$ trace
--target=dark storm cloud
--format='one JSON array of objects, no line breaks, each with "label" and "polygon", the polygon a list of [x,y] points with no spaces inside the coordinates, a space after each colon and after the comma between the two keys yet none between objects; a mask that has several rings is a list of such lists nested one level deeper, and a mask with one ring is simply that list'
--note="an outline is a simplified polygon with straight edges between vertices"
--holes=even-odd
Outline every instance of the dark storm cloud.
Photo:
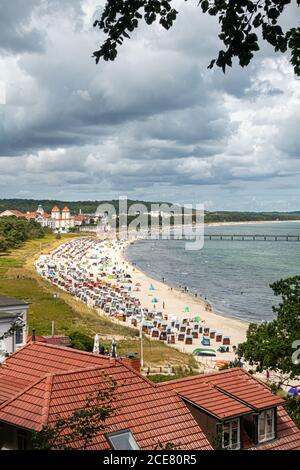
[{"label": "dark storm cloud", "polygon": [[[257,193],[263,199],[269,181],[289,181],[291,173],[291,160],[300,155],[297,128],[290,124],[299,118],[299,84],[292,75],[285,59],[275,59],[265,47],[253,64],[245,70],[234,67],[224,76],[220,70],[208,71],[206,66],[220,48],[215,19],[203,16],[200,9],[180,0],[181,14],[175,28],[168,32],[156,27],[142,29],[124,45],[116,62],[95,64],[90,55],[100,41],[99,32],[92,31],[91,23],[98,1],[90,0],[11,0],[5,11],[6,21],[0,30],[0,78],[6,85],[6,105],[0,107],[0,195],[35,197],[51,196],[80,199],[82,193],[88,198],[115,196],[121,191],[130,195],[155,199],[179,198],[181,190],[187,199],[204,198],[210,207],[218,203],[227,207],[237,194],[246,194],[253,207],[263,207],[263,201],[258,202],[250,196]],[[279,191],[283,196],[275,200],[282,201],[289,198],[289,185],[281,184]],[[17,168],[23,175],[15,188],[14,177]],[[299,170],[294,164],[293,171]]]},{"label": "dark storm cloud", "polygon": [[33,51],[37,51],[41,52],[45,47],[44,34],[38,28],[30,24],[34,11],[38,6],[40,2],[37,0],[12,0],[14,1],[0,0],[0,51],[10,53],[19,53]]}]

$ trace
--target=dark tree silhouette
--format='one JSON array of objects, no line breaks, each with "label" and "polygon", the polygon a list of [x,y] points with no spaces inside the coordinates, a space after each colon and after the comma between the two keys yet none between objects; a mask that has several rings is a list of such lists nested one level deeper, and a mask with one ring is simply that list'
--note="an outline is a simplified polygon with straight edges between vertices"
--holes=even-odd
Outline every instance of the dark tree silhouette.
[{"label": "dark tree silhouette", "polygon": [[[208,67],[218,66],[225,72],[227,66],[232,66],[232,59],[237,57],[242,68],[249,64],[254,55],[259,49],[258,33],[262,33],[262,38],[274,47],[274,51],[283,53],[289,50],[291,55],[290,61],[296,74],[300,76],[300,27],[296,26],[287,31],[283,31],[280,21],[285,8],[291,7],[293,3],[300,7],[300,0],[190,0],[200,7],[203,13],[217,17],[220,27],[219,37],[224,45],[224,49],[220,50],[217,57],[211,61]],[[173,26],[179,13],[173,6],[173,0],[108,0],[100,19],[94,21],[94,27],[97,27],[107,35],[107,39],[94,54],[97,64],[101,58],[107,61],[113,61],[117,56],[118,47],[123,44],[124,39],[130,38],[130,34],[139,27],[140,21],[144,20],[149,25],[157,21],[167,30]],[[204,40],[200,34],[195,40]]]}]

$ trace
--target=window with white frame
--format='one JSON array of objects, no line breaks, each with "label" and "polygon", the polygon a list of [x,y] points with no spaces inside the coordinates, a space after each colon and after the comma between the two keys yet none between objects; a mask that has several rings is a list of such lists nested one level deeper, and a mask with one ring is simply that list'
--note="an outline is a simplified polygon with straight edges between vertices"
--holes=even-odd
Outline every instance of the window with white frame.
[{"label": "window with white frame", "polygon": [[258,439],[259,443],[267,441],[273,439],[275,436],[274,409],[270,409],[264,411],[259,414],[258,419]]},{"label": "window with white frame", "polygon": [[238,419],[234,419],[223,424],[222,433],[222,446],[224,449],[228,449],[237,450],[240,448],[240,420]]},{"label": "window with white frame", "polygon": [[133,435],[130,430],[126,430],[122,431],[109,433],[106,435],[109,442],[111,446],[114,450],[140,450],[140,449]]}]

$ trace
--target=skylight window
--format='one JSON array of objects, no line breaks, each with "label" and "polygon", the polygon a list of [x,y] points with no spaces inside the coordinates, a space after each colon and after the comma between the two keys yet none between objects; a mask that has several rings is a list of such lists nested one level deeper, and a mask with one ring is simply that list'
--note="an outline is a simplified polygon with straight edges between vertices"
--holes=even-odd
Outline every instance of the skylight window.
[{"label": "skylight window", "polygon": [[108,433],[106,436],[112,448],[112,449],[117,450],[141,450],[140,449],[131,431],[118,431],[120,432]]}]

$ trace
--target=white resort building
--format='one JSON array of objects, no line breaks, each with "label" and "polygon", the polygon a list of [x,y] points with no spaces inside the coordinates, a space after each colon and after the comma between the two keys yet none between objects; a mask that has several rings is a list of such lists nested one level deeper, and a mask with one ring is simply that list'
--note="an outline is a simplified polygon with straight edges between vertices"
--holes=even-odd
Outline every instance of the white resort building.
[{"label": "white resort building", "polygon": [[70,208],[66,207],[61,212],[59,208],[56,206],[52,209],[51,214],[51,218],[53,225],[53,229],[56,231],[67,232],[70,228],[74,228],[75,226],[75,217],[71,216]]},{"label": "white resort building", "polygon": [[40,204],[36,211],[24,213],[16,210],[7,210],[1,213],[0,212],[0,217],[8,217],[12,216],[17,217],[21,217],[25,218],[29,220],[34,220],[39,223],[42,227],[51,229],[56,232],[68,232],[72,228],[76,226],[80,226],[84,224],[89,224],[91,220],[91,216],[88,216],[80,213],[79,215],[72,216],[70,210],[67,206],[61,211],[59,207],[55,206],[51,211],[51,214],[45,212],[41,204]]}]

